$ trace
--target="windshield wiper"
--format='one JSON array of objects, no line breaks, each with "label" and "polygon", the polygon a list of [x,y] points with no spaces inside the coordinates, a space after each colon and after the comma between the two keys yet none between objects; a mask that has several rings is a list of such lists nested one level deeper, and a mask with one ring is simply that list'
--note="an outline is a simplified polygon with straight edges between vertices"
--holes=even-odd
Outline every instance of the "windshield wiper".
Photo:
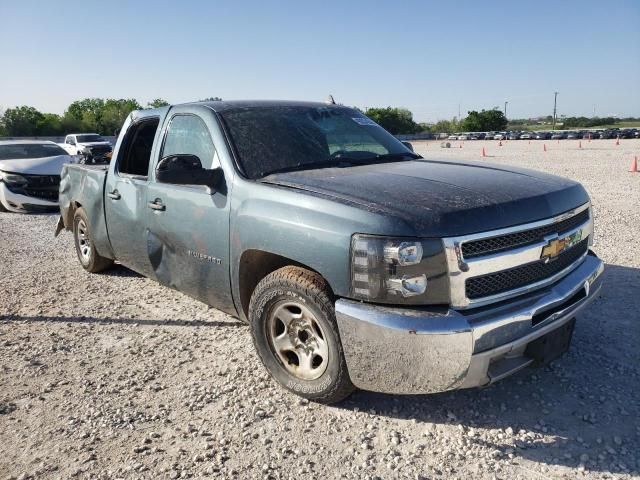
[{"label": "windshield wiper", "polygon": [[339,167],[346,167],[353,166],[353,159],[348,159],[334,158],[334,159],[310,162],[302,162],[289,166],[271,170],[265,172],[261,172],[261,177],[269,176],[273,174],[290,172],[311,169]]},{"label": "windshield wiper", "polygon": [[382,163],[392,161],[397,161],[409,159],[417,159],[424,158],[417,154],[408,152],[381,154],[373,155],[368,157],[356,156],[350,156],[347,151],[326,160],[302,163],[302,162],[289,166],[260,173],[262,177],[268,176],[274,174],[312,169],[329,168],[337,167],[342,168],[353,166],[364,165],[374,163]]}]

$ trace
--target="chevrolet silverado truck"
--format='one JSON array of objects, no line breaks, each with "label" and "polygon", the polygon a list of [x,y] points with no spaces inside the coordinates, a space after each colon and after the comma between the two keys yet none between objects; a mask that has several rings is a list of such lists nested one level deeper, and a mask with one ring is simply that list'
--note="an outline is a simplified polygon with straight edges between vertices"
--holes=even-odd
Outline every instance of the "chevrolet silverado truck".
[{"label": "chevrolet silverado truck", "polygon": [[64,143],[60,145],[70,154],[78,156],[78,162],[84,164],[104,164],[109,163],[110,158],[108,154],[112,153],[112,145],[108,141],[103,139],[100,135],[93,133],[85,133],[83,134],[72,134],[66,135]]},{"label": "chevrolet silverado truck", "polygon": [[577,182],[534,171],[479,162],[425,160],[356,109],[330,104],[296,102],[222,101],[193,103],[133,112],[126,120],[109,166],[65,165],[60,184],[60,218],[56,235],[63,229],[72,231],[79,263],[90,272],[99,272],[117,263],[247,322],[259,357],[271,376],[283,387],[311,400],[328,403],[342,400],[356,388],[395,394],[429,393],[487,385],[528,366],[552,361],[568,350],[577,315],[599,292],[604,264],[590,249],[593,238],[593,216],[587,191]]}]

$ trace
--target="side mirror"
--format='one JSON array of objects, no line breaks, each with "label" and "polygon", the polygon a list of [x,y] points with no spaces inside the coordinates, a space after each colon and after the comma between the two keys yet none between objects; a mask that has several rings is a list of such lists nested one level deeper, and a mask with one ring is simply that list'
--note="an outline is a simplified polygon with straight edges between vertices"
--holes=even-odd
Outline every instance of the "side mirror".
[{"label": "side mirror", "polygon": [[414,151],[413,147],[411,143],[407,141],[402,141],[402,144],[412,152],[414,152]]},{"label": "side mirror", "polygon": [[223,177],[223,172],[221,168],[217,168],[209,170],[203,168],[200,160],[196,155],[184,154],[166,156],[160,160],[156,168],[156,180],[161,183],[180,185],[205,185],[213,190],[217,189]]}]

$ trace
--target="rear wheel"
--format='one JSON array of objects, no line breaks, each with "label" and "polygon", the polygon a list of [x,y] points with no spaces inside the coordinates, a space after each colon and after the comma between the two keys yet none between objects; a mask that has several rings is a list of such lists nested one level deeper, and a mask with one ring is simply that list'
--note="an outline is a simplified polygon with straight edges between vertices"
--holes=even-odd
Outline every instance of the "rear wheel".
[{"label": "rear wheel", "polygon": [[8,209],[3,205],[2,201],[0,201],[0,212],[8,212]]},{"label": "rear wheel", "polygon": [[83,268],[92,273],[97,273],[113,266],[113,260],[100,256],[96,250],[91,237],[87,215],[83,208],[78,208],[74,214],[73,225],[74,240],[77,256]]},{"label": "rear wheel", "polygon": [[323,403],[335,403],[349,396],[355,389],[349,377],[336,322],[333,302],[326,282],[317,274],[301,268],[289,266],[278,270],[265,277],[257,286],[252,296],[249,309],[249,316],[254,344],[261,360],[273,378],[285,388],[307,399]]}]

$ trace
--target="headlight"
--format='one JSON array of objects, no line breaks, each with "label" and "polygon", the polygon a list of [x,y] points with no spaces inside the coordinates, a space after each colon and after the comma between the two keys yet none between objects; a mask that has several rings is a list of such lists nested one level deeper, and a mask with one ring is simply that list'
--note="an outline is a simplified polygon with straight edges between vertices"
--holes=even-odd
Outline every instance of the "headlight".
[{"label": "headlight", "polygon": [[25,186],[29,183],[26,178],[18,174],[3,172],[0,171],[0,180],[5,182],[8,185],[17,186],[17,187],[21,186]]},{"label": "headlight", "polygon": [[357,234],[352,237],[351,258],[352,295],[356,298],[379,303],[440,304],[449,302],[447,267],[441,240],[427,239],[394,238]]}]

